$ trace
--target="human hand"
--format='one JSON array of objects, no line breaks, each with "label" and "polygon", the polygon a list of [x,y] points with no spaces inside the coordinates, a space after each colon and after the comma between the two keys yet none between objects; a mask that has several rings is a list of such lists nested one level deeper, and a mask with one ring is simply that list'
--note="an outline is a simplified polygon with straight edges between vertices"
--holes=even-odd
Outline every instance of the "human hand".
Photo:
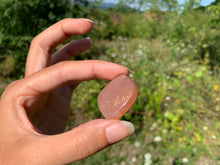
[{"label": "human hand", "polygon": [[92,26],[92,22],[85,19],[64,19],[50,27],[33,39],[27,58],[25,77],[10,84],[1,96],[0,105],[0,163],[5,164],[28,165],[35,164],[43,164],[48,165],[65,164],[79,160],[89,156],[104,148],[125,138],[134,131],[133,125],[129,122],[114,120],[99,119],[88,122],[77,127],[70,131],[63,133],[67,121],[69,116],[69,102],[72,94],[72,90],[82,81],[97,79],[111,80],[121,74],[128,74],[127,68],[119,65],[108,62],[95,60],[79,61],[68,61],[74,56],[86,50],[90,47],[90,39],[86,38],[78,41],[69,43],[63,48],[51,55],[54,48],[71,36],[85,34],[91,30]]}]

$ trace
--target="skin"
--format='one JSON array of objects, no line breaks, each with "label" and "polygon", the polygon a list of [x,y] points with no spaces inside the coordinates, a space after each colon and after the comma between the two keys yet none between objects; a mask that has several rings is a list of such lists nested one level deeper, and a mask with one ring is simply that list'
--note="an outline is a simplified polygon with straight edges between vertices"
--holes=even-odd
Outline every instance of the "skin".
[{"label": "skin", "polygon": [[0,162],[3,164],[30,165],[35,164],[48,165],[65,164],[79,160],[87,157],[110,145],[115,143],[125,138],[130,134],[128,128],[122,125],[119,120],[103,119],[96,119],[83,124],[67,132],[63,132],[67,122],[70,113],[69,102],[72,96],[72,92],[80,82],[95,79],[111,80],[122,74],[128,75],[128,69],[122,66],[113,63],[97,60],[73,61],[69,60],[74,56],[90,48],[91,43],[88,38],[82,39],[78,41],[69,43],[52,55],[52,51],[61,43],[66,40],[71,36],[87,34],[92,28],[92,22],[85,19],[73,19],[69,18],[60,21],[47,29],[34,38],[31,44],[27,59],[25,77],[10,84],[1,96],[0,105]]}]

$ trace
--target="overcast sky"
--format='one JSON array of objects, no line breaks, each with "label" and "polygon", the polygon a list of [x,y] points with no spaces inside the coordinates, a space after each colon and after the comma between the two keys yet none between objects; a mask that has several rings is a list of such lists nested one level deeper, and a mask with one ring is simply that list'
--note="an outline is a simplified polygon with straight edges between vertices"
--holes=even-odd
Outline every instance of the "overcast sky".
[{"label": "overcast sky", "polygon": [[[202,6],[206,6],[215,1],[216,0],[202,0],[201,3]],[[116,0],[103,0],[106,2],[116,3],[118,1]],[[184,3],[185,0],[178,0],[180,4],[181,3]]]}]

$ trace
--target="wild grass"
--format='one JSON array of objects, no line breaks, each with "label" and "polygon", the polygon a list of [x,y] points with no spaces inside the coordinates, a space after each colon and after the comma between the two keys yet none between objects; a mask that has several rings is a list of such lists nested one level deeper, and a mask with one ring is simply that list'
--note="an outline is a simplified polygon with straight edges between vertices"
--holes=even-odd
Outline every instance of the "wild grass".
[{"label": "wild grass", "polygon": [[[108,165],[147,164],[194,164],[201,165],[205,163],[214,165],[220,163],[220,159],[219,155],[220,133],[219,115],[220,109],[220,77],[217,72],[213,72],[208,64],[208,58],[205,58],[202,62],[189,55],[197,53],[195,46],[182,42],[174,43],[170,40],[155,39],[151,40],[137,39],[130,39],[119,37],[111,41],[103,40],[94,42],[90,50],[81,56],[89,57],[109,61],[124,65],[134,72],[132,80],[137,84],[139,92],[137,100],[130,110],[121,119],[128,120],[135,124],[136,130],[135,134],[127,139],[75,164],[103,164]],[[103,118],[97,107],[97,96],[101,90],[107,83],[106,81],[96,80],[81,83],[74,92],[71,103],[72,112],[67,129],[71,129],[80,124],[92,119]],[[4,74],[8,74],[13,67],[13,60],[6,58],[10,62],[5,62],[0,65]],[[2,80],[2,90],[4,89],[8,81]]]},{"label": "wild grass", "polygon": [[[107,41],[102,41],[95,43],[91,51],[94,52],[94,49],[102,50],[99,54],[98,59],[110,61],[127,66],[134,72],[132,79],[138,85],[139,93],[136,102],[128,112],[121,119],[128,120],[134,123],[136,129],[136,133],[127,139],[87,159],[80,161],[75,164],[104,164],[108,165],[137,164],[165,164],[203,164],[204,161],[208,164],[219,164],[219,154],[220,150],[218,146],[220,141],[219,125],[220,97],[220,77],[209,70],[209,66],[200,64],[190,59],[187,55],[195,51],[189,46],[186,47],[182,44],[174,45],[176,53],[170,46],[169,41],[155,40],[148,41],[135,39],[131,40],[124,38],[119,38],[113,42]],[[71,123],[79,124],[78,119],[81,122],[101,117],[96,101],[96,97],[101,89],[107,82],[101,81],[92,81],[81,84],[72,98],[73,115],[73,119]],[[103,46],[105,49],[99,48]],[[81,116],[80,120],[77,116]]]}]

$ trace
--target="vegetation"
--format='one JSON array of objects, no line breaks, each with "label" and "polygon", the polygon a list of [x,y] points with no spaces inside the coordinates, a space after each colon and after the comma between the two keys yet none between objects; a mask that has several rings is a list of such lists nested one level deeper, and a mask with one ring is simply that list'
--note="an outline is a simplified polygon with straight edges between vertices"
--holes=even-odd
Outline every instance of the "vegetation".
[{"label": "vegetation", "polygon": [[[98,1],[70,1],[58,0],[53,2],[36,0],[29,2],[18,0],[5,1],[1,0],[0,7],[0,49],[0,87],[2,91],[9,82],[23,76],[24,64],[29,45],[34,36],[51,24],[65,17],[85,17],[95,20],[94,30],[88,35],[93,39],[93,44],[90,50],[78,56],[77,59],[98,59],[110,61],[123,65],[131,69],[134,73],[132,78],[139,88],[139,94],[135,104],[121,119],[131,121],[136,126],[136,133],[127,139],[87,159],[80,161],[74,164],[113,164],[117,165],[128,164],[166,164],[170,165],[193,164],[199,165],[208,164],[216,165],[220,163],[219,151],[220,133],[219,117],[220,113],[220,77],[219,73],[220,55],[220,4],[218,0],[206,7],[202,7],[192,1],[188,0],[182,7],[174,1],[148,1],[142,4],[138,3],[138,8],[134,9],[126,6],[127,1],[123,1],[118,5],[107,10],[97,8]],[[72,113],[67,130],[89,120],[102,117],[98,109],[96,101],[98,94],[107,82],[99,80],[81,83],[74,93],[71,103]],[[141,10],[144,4],[151,5],[147,9]],[[164,6],[168,6],[164,11]]]}]

